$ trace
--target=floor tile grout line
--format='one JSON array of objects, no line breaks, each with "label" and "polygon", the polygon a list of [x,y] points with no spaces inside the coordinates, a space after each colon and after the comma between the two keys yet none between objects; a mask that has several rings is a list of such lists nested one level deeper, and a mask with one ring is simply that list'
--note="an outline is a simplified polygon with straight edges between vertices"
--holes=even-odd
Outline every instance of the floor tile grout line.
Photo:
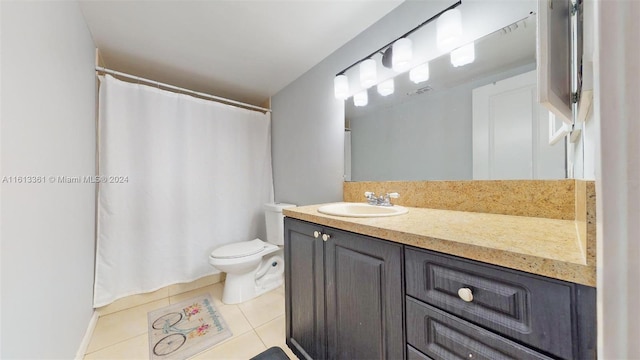
[{"label": "floor tile grout line", "polygon": [[267,325],[268,324],[277,320],[281,317],[284,317],[285,314],[281,314],[283,315],[279,315],[271,320],[268,321],[263,324],[258,326],[255,328],[253,329],[256,329]]},{"label": "floor tile grout line", "polygon": [[[92,351],[89,351],[85,352],[85,356],[91,353],[102,350],[107,348],[121,343],[135,338],[145,334],[149,335],[148,334],[148,328],[144,331],[146,332],[139,333],[127,338],[108,345]],[[90,346],[96,334],[95,330],[93,335],[90,342],[89,343]],[[98,321],[101,320],[99,316]],[[147,311],[147,317],[148,315],[149,311],[148,313]],[[97,329],[97,324],[96,327]]]},{"label": "floor tile grout line", "polygon": [[259,335],[255,329],[253,330],[256,335],[260,340],[265,347],[266,348],[268,349],[267,345],[260,335],[260,333]]},{"label": "floor tile grout line", "polygon": [[264,325],[265,325],[281,316],[285,314],[283,313],[281,314],[279,314],[272,318],[267,320],[264,322],[255,326],[250,322],[249,322],[253,329],[263,326]]},{"label": "floor tile grout line", "polygon": [[[136,303],[136,305],[125,307],[121,309],[109,312],[105,314],[101,313],[100,308],[94,308],[93,310],[98,312],[98,317],[100,317],[118,313],[122,311],[128,310],[131,309],[136,308],[139,306],[147,305],[157,301],[158,301],[170,298],[167,296],[163,296],[161,297],[140,303]],[[114,303],[112,303],[104,306],[102,307],[106,307]],[[134,296],[136,295],[132,295],[130,296]]]},{"label": "floor tile grout line", "polygon": [[247,322],[251,327],[253,329],[255,329],[253,325],[246,314],[245,313],[242,309],[242,307],[238,305],[234,305],[237,306],[243,316]]},{"label": "floor tile grout line", "polygon": [[98,314],[98,321],[99,319],[104,317],[109,316],[120,313],[124,311],[135,309],[144,306],[148,305],[155,302],[166,300],[169,302],[169,298],[160,298],[152,301],[134,306],[116,311],[106,314]]},{"label": "floor tile grout line", "polygon": [[84,354],[83,358],[87,356],[88,355],[93,354],[99,351],[101,351],[120,344],[134,339],[141,336],[146,335],[148,338],[148,331],[144,332],[146,333],[139,334],[134,336],[117,342],[104,347],[90,352],[88,351]]}]

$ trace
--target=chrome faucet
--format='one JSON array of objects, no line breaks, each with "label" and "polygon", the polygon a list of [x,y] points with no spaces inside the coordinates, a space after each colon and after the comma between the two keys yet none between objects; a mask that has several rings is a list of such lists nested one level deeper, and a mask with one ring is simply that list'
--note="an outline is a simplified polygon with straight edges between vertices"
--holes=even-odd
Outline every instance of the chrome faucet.
[{"label": "chrome faucet", "polygon": [[372,205],[381,206],[393,206],[390,199],[399,197],[399,194],[396,192],[391,193],[387,193],[383,196],[376,197],[375,193],[371,192],[365,192],[364,194],[366,199],[367,199],[368,204]]},{"label": "chrome faucet", "polygon": [[376,205],[378,204],[378,200],[374,193],[372,192],[365,192],[364,195],[367,200],[368,204],[372,205]]}]

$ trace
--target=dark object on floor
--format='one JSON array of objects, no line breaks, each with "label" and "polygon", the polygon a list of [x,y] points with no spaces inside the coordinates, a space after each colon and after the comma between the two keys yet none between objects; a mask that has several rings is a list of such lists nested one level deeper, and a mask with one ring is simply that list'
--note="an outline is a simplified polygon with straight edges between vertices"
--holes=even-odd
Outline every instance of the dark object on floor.
[{"label": "dark object on floor", "polygon": [[266,350],[254,357],[249,360],[290,360],[290,359],[280,347],[278,347],[274,346]]}]

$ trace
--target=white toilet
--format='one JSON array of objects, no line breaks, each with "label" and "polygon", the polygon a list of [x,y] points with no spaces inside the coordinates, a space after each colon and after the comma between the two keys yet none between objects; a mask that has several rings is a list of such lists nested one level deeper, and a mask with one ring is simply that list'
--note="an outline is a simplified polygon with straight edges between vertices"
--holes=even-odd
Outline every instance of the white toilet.
[{"label": "white toilet", "polygon": [[244,302],[275,288],[283,284],[284,278],[284,260],[282,256],[282,251],[278,252],[284,244],[284,217],[281,210],[297,206],[291,204],[277,203],[277,204],[264,204],[267,238],[268,243],[258,239],[224,245],[214,250],[209,257],[209,261],[212,266],[227,274],[224,287],[222,301],[226,304],[235,304]]}]

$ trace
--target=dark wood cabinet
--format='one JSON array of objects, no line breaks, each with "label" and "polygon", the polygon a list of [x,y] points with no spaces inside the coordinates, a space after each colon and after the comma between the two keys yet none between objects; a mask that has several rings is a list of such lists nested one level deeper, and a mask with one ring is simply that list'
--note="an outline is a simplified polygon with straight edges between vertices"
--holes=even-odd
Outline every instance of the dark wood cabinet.
[{"label": "dark wood cabinet", "polygon": [[285,276],[287,329],[286,334],[287,343],[300,358],[310,359],[403,359],[405,347],[403,317],[403,247],[399,244],[288,218],[285,219]]},{"label": "dark wood cabinet", "polygon": [[285,218],[286,344],[302,359],[548,359],[596,359],[596,292],[593,288],[387,241],[291,218]]},{"label": "dark wood cabinet", "polygon": [[402,257],[404,252],[401,245],[382,240],[333,229],[323,229],[323,233],[332,237],[325,243],[325,263],[327,346],[329,359],[402,359],[404,350],[402,306],[397,302],[403,299]]},{"label": "dark wood cabinet", "polygon": [[[543,359],[548,358],[573,359],[595,359],[595,314],[595,288],[553,279],[421,249],[405,247],[407,310],[407,338],[409,343],[435,359],[458,358],[446,348],[454,337],[462,342],[456,346],[469,353],[465,358],[483,358],[482,353],[491,354],[497,350],[507,358],[522,359]],[[464,346],[478,340],[487,347],[474,345],[475,353]],[[492,355],[487,358],[504,358],[497,355]],[[425,336],[433,341],[422,341]]]},{"label": "dark wood cabinet", "polygon": [[321,227],[307,223],[285,218],[285,290],[286,326],[286,343],[300,359],[326,359],[325,310],[324,257],[324,244],[322,240],[314,237],[314,232],[320,232]]}]

